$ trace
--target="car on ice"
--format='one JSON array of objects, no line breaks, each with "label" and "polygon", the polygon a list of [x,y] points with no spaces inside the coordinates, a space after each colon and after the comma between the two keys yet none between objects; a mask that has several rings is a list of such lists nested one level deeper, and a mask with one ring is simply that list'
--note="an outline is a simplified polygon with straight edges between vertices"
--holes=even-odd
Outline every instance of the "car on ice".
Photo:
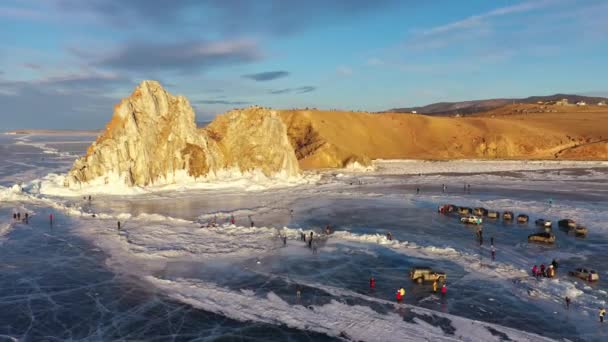
[{"label": "car on ice", "polygon": [[459,220],[463,223],[468,224],[474,224],[478,225],[482,224],[482,218],[474,215],[471,215],[463,217]]},{"label": "car on ice", "polygon": [[478,208],[474,208],[473,213],[474,215],[481,216],[487,216],[488,210],[482,207],[476,207]]},{"label": "car on ice", "polygon": [[577,268],[576,270],[572,271],[569,272],[570,275],[590,282],[597,281],[599,280],[599,275],[595,270],[591,270],[584,268]]},{"label": "car on ice", "polygon": [[439,213],[447,214],[452,212],[456,210],[456,206],[455,206],[451,204],[446,204],[439,207],[438,210]]},{"label": "car on ice", "polygon": [[445,282],[447,275],[443,272],[434,271],[429,267],[425,267],[419,266],[417,267],[413,267],[410,271],[410,279],[418,283],[437,281],[441,282]]},{"label": "car on ice", "polygon": [[500,218],[500,214],[499,212],[490,210],[489,212],[488,210],[487,217],[491,219],[496,219]]},{"label": "car on ice", "polygon": [[528,215],[522,214],[521,214],[517,216],[517,222],[520,223],[526,223],[530,220],[529,219]]},{"label": "car on ice", "polygon": [[576,222],[574,220],[570,219],[563,219],[558,221],[558,226],[564,228],[575,229],[577,226]]},{"label": "car on ice", "polygon": [[575,234],[575,236],[582,237],[586,236],[588,231],[586,227],[578,225],[574,230]]},{"label": "car on ice", "polygon": [[503,214],[503,220],[507,221],[511,221],[514,217],[514,216],[513,212],[507,211],[506,210]]},{"label": "car on ice", "polygon": [[552,222],[550,220],[546,220],[541,218],[536,220],[535,223],[537,226],[541,226],[543,227],[550,228],[552,226]]},{"label": "car on ice", "polygon": [[458,209],[458,213],[462,215],[467,215],[472,213],[472,209],[467,207],[459,207]]},{"label": "car on ice", "polygon": [[554,244],[556,239],[555,235],[552,234],[547,232],[541,232],[543,233],[538,233],[532,234],[528,236],[528,242],[533,242],[550,244]]}]

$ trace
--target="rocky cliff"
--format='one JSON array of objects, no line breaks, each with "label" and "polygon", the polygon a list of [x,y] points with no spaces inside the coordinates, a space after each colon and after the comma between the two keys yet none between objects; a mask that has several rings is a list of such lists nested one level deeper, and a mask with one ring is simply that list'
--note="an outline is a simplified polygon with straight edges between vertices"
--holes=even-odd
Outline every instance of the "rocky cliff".
[{"label": "rocky cliff", "polygon": [[198,130],[195,123],[195,114],[187,99],[181,96],[173,96],[163,89],[159,83],[154,81],[143,81],[131,95],[115,106],[114,114],[106,129],[89,148],[86,155],[75,162],[66,179],[66,187],[94,181],[110,182],[118,181],[130,186],[144,186],[160,183],[172,183],[185,174],[193,178],[212,177],[223,169],[235,169],[245,172],[258,169],[268,176],[278,174],[290,176],[298,175],[299,170],[296,157],[286,136],[286,127],[275,113],[266,114],[254,109],[232,112],[223,116],[207,129]]}]

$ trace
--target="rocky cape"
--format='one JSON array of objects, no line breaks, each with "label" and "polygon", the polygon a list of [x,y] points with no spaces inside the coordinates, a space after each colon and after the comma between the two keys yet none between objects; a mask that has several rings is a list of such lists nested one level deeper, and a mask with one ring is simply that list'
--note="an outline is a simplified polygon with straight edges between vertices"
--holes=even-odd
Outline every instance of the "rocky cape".
[{"label": "rocky cape", "polygon": [[301,169],[340,168],[355,165],[367,166],[374,159],[422,159],[426,160],[481,159],[608,160],[608,109],[598,107],[589,109],[564,107],[550,113],[534,114],[533,108],[505,107],[503,115],[494,110],[492,115],[459,118],[453,117],[435,117],[392,113],[374,114],[357,112],[306,110],[274,110],[258,107],[234,110],[219,116],[204,128],[197,128],[193,110],[186,98],[169,94],[156,81],[143,81],[131,95],[115,106],[114,115],[104,131],[90,147],[85,156],[77,160],[66,178],[65,185],[71,187],[93,182],[100,184],[118,181],[131,186],[143,186],[174,183],[185,177],[202,181],[213,178],[224,170],[261,173],[268,177],[297,177]]},{"label": "rocky cape", "polygon": [[288,139],[286,126],[275,112],[258,109],[230,112],[218,117],[208,129],[200,129],[196,127],[194,112],[186,97],[170,95],[157,81],[143,81],[132,94],[114,107],[114,115],[104,131],[88,149],[86,155],[76,160],[65,181],[67,187],[79,186],[84,183],[98,183],[122,182],[130,186],[143,186],[174,183],[185,177],[203,180],[211,178],[223,170],[234,170],[244,173],[258,171],[269,177],[280,175],[286,177],[298,176],[299,171],[298,162]]}]

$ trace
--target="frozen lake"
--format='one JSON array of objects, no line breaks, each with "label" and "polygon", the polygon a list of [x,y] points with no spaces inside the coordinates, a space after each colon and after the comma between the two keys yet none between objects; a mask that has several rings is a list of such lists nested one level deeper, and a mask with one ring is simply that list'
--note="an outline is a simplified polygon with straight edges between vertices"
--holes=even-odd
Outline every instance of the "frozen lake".
[{"label": "frozen lake", "polygon": [[[54,196],[38,189],[46,184],[38,180],[50,173],[64,173],[95,137],[71,136],[0,136],[0,152],[4,161],[0,167],[0,258],[3,275],[0,279],[0,336],[17,340],[63,339],[216,340],[374,340],[378,341],[429,340],[544,340],[600,341],[608,339],[608,326],[598,324],[598,307],[606,305],[608,268],[608,163],[498,162],[411,162],[379,161],[374,172],[325,171],[311,181],[287,188],[250,191],[248,186],[172,191],[159,191],[132,196],[91,194],[83,192],[77,197]],[[531,222],[523,224],[484,219],[484,244],[478,245],[473,227],[461,225],[457,216],[437,214],[437,206],[444,203],[529,214]],[[409,268],[422,265],[448,273],[448,290],[446,298],[432,292],[430,284],[417,285],[408,279]],[[538,218],[552,219],[556,246],[528,245],[527,235],[540,231],[533,223]],[[556,279],[536,279],[528,275],[532,265],[548,264],[555,258],[559,263]],[[560,218],[571,218],[590,228],[588,237],[577,238],[556,226]],[[567,275],[567,270],[583,266],[599,271],[601,281],[590,284]],[[314,231],[316,254],[299,236]],[[13,212],[33,213],[28,223],[12,221]],[[394,294],[400,286],[407,290],[403,304],[396,303]],[[490,259],[490,238],[494,239],[497,260]],[[376,278],[376,289],[369,289],[369,277]],[[573,299],[569,310],[564,305],[565,295]],[[22,181],[24,192],[10,187]],[[322,234],[324,226],[331,225],[332,234]],[[47,218],[51,212],[56,216],[52,227]],[[214,220],[219,227],[201,228]],[[390,230],[394,240],[384,238]]]}]

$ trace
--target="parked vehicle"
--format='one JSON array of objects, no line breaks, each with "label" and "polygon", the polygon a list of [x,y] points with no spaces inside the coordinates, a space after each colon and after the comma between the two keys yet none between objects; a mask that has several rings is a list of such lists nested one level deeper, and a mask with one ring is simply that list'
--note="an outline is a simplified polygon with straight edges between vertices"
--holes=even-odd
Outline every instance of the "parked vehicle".
[{"label": "parked vehicle", "polygon": [[530,220],[529,219],[528,215],[522,214],[521,214],[517,216],[517,222],[520,223],[526,223]]},{"label": "parked vehicle", "polygon": [[471,208],[463,207],[459,207],[458,210],[459,214],[463,215],[467,215],[472,213],[472,209]]},{"label": "parked vehicle", "polygon": [[558,221],[558,226],[564,228],[575,229],[577,226],[576,222],[574,220],[568,219],[563,219]]},{"label": "parked vehicle", "polygon": [[569,272],[570,275],[590,282],[597,281],[599,280],[599,274],[594,270],[592,270],[584,268],[577,268],[576,270],[572,271]]},{"label": "parked vehicle", "polygon": [[549,220],[541,219],[537,219],[535,222],[536,225],[539,226],[546,227],[550,228],[552,226],[552,222]]},{"label": "parked vehicle", "polygon": [[488,218],[492,219],[496,219],[500,218],[500,213],[496,211],[488,211],[487,216]]},{"label": "parked vehicle", "polygon": [[478,225],[482,224],[482,218],[474,215],[469,215],[467,216],[463,217],[459,220],[463,223],[468,224],[474,224]]},{"label": "parked vehicle", "polygon": [[481,216],[487,216],[488,210],[482,207],[477,207],[479,208],[474,208],[473,213],[474,215]]},{"label": "parked vehicle", "polygon": [[529,235],[528,238],[528,242],[533,242],[550,244],[554,244],[556,239],[555,235],[551,233],[545,232],[540,232],[542,233],[537,233]]},{"label": "parked vehicle", "polygon": [[503,214],[503,220],[508,221],[512,220],[514,217],[514,216],[513,212],[507,211],[506,210]]},{"label": "parked vehicle", "polygon": [[580,225],[576,227],[574,231],[576,236],[582,237],[586,236],[588,231],[586,227]]},{"label": "parked vehicle", "polygon": [[418,266],[420,267],[413,267],[410,271],[410,279],[418,283],[429,282],[434,281],[445,282],[447,276],[446,273],[442,272],[433,271],[430,267],[424,267]]}]

